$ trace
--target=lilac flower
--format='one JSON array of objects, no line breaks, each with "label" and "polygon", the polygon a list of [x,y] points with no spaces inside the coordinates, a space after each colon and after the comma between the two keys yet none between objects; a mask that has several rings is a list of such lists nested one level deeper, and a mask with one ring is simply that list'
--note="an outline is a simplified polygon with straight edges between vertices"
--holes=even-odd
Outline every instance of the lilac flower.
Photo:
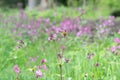
[{"label": "lilac flower", "polygon": [[88,54],[87,58],[90,60],[91,59],[96,55],[93,53],[92,54]]},{"label": "lilac flower", "polygon": [[42,72],[40,71],[42,70],[37,70],[35,74],[36,76],[36,78],[42,78],[43,76]]},{"label": "lilac flower", "polygon": [[86,13],[85,9],[82,9],[81,13],[84,14]]},{"label": "lilac flower", "polygon": [[55,26],[53,26],[52,29],[53,32],[57,34],[59,33],[61,29]]},{"label": "lilac flower", "polygon": [[95,67],[99,67],[100,65],[100,63],[96,63],[95,66]]},{"label": "lilac flower", "polygon": [[91,31],[90,27],[85,27],[84,30],[85,35],[86,34],[91,32]]},{"label": "lilac flower", "polygon": [[44,22],[49,23],[50,21],[50,19],[48,18],[44,20],[46,21]]},{"label": "lilac flower", "polygon": [[45,64],[41,66],[37,66],[38,70],[39,69],[47,70],[47,66]]},{"label": "lilac flower", "polygon": [[120,43],[120,39],[118,38],[114,38],[114,42],[119,43]]},{"label": "lilac flower", "polygon": [[18,74],[21,72],[19,67],[17,66],[19,65],[15,65],[14,67],[14,71]]},{"label": "lilac flower", "polygon": [[119,28],[118,34],[120,34],[120,30]]},{"label": "lilac flower", "polygon": [[63,51],[67,48],[65,46],[61,46],[62,51]]},{"label": "lilac flower", "polygon": [[116,48],[114,45],[111,50],[113,52],[115,52]]},{"label": "lilac flower", "polygon": [[60,43],[61,39],[59,37],[57,41]]},{"label": "lilac flower", "polygon": [[77,36],[82,36],[82,31],[78,31],[76,35]]},{"label": "lilac flower", "polygon": [[42,59],[41,62],[41,64],[43,64],[47,62],[47,60],[46,59]]},{"label": "lilac flower", "polygon": [[120,49],[120,46],[116,46],[117,49]]},{"label": "lilac flower", "polygon": [[37,61],[39,57],[40,56],[35,56],[37,57],[32,58],[34,57],[30,57],[30,60],[33,62]]},{"label": "lilac flower", "polygon": [[47,70],[47,66],[45,65],[44,65],[41,67],[45,70]]},{"label": "lilac flower", "polygon": [[52,41],[56,39],[57,37],[57,35],[55,34],[50,34],[49,38],[47,39],[50,41]]}]

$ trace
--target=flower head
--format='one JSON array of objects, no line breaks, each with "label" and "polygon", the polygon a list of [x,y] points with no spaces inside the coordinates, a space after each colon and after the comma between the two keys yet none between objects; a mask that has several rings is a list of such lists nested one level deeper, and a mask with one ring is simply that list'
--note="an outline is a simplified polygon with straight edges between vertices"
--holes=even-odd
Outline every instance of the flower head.
[{"label": "flower head", "polygon": [[42,59],[41,62],[41,64],[43,64],[47,62],[47,60],[46,59]]},{"label": "flower head", "polygon": [[116,48],[114,45],[111,50],[113,52],[115,52]]},{"label": "flower head", "polygon": [[119,43],[120,43],[120,39],[118,38],[114,38],[114,42]]},{"label": "flower head", "polygon": [[48,39],[49,41],[53,41],[56,40],[57,36],[56,34],[50,34]]},{"label": "flower head", "polygon": [[99,67],[100,65],[100,63],[96,63],[95,66],[95,67]]},{"label": "flower head", "polygon": [[47,66],[45,65],[44,65],[41,67],[45,70],[47,70]]},{"label": "flower head", "polygon": [[120,30],[119,28],[118,34],[120,34]]},{"label": "flower head", "polygon": [[21,72],[19,67],[17,66],[19,65],[15,65],[14,67],[14,71],[18,74]]},{"label": "flower head", "polygon": [[43,76],[42,72],[39,70],[37,70],[35,74],[37,79],[38,78],[40,77],[41,79]]}]

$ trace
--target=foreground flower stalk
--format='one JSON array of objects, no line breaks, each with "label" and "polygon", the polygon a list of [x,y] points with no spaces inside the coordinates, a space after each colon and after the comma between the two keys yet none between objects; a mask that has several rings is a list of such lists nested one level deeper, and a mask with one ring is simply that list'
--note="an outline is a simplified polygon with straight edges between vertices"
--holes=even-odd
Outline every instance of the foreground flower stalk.
[{"label": "foreground flower stalk", "polygon": [[15,65],[14,68],[15,73],[17,74],[16,80],[20,80],[20,73],[21,71],[18,65]]},{"label": "foreground flower stalk", "polygon": [[62,64],[59,65],[60,69],[60,80],[63,80],[62,73]]}]

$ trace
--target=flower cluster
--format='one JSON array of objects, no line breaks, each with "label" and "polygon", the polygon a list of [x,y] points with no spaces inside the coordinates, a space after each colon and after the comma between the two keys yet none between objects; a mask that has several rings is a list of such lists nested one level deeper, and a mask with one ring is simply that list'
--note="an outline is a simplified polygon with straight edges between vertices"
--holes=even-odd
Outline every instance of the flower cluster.
[{"label": "flower cluster", "polygon": [[[118,53],[119,55],[120,47],[120,38],[116,37],[118,38],[114,38],[114,43],[116,43],[115,47],[114,45],[113,47],[112,45],[111,52],[117,55]],[[119,35],[119,30],[118,33]]]},{"label": "flower cluster", "polygon": [[16,74],[20,74],[21,71],[18,65],[15,65],[14,68],[14,72],[15,70]]},{"label": "flower cluster", "polygon": [[99,35],[107,36],[111,34],[112,34],[112,26],[116,25],[114,23],[114,18],[115,20],[114,16],[109,16],[107,20],[106,18],[106,20],[101,17],[99,20],[99,25],[98,23],[96,28],[98,36],[102,37]]}]

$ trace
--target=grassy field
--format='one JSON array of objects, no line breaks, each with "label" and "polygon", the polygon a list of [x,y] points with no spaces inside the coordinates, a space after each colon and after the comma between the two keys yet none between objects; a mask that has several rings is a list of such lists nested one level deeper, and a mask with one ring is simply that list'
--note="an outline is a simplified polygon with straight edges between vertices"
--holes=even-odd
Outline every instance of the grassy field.
[{"label": "grassy field", "polygon": [[[10,15],[7,15],[8,13],[0,15],[0,80],[119,80],[120,78],[119,74],[120,72],[120,68],[119,70],[120,62],[119,64],[120,58],[119,52],[120,46],[119,48],[120,40],[120,31],[112,31],[112,28],[114,28],[114,17],[105,17],[101,18],[93,23],[89,22],[86,18],[88,15],[88,19],[91,13],[86,13],[85,15],[85,11],[82,9],[78,10],[80,11],[74,10],[77,12],[71,12],[71,9],[66,11],[66,8],[65,10],[61,8],[61,9],[53,11],[51,10],[41,13],[33,12],[32,14],[28,11],[24,12],[24,11],[17,12],[13,15],[10,11]],[[18,65],[16,70],[15,66]]]}]

